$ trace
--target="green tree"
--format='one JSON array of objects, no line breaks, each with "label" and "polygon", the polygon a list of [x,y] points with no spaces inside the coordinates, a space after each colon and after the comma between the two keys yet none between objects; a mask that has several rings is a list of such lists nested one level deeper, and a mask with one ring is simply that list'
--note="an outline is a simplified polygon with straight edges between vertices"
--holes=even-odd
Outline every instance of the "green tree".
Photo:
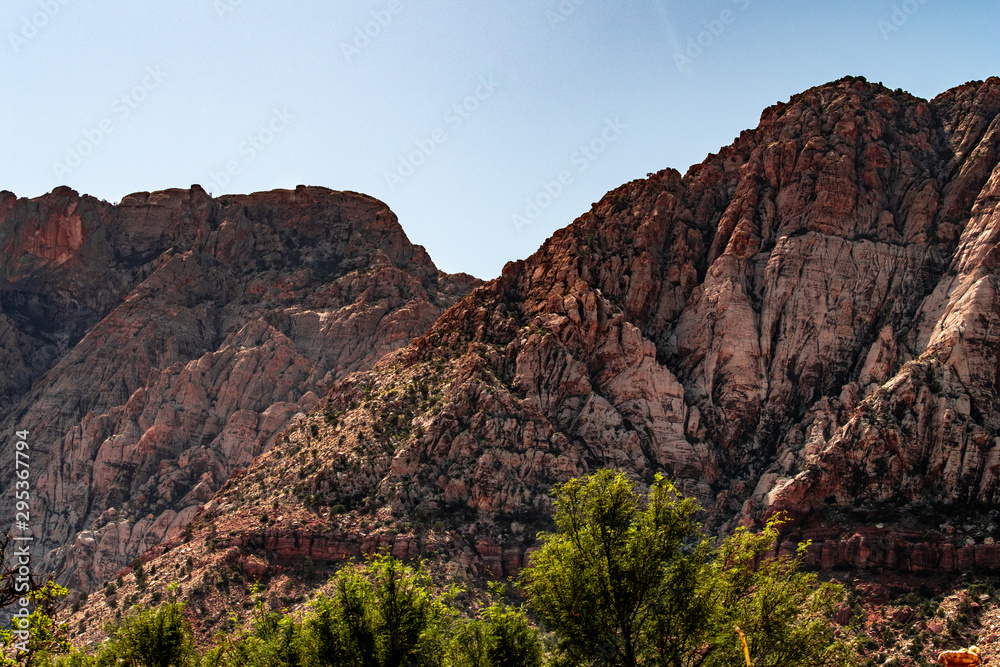
[{"label": "green tree", "polygon": [[[0,628],[0,641],[6,650],[0,658],[0,665],[5,666],[32,667],[43,664],[51,656],[67,652],[72,648],[67,638],[69,629],[65,623],[58,623],[56,619],[55,606],[59,600],[68,594],[69,590],[50,582],[25,595],[36,607],[26,619],[26,629],[29,635],[26,642],[14,629]],[[12,623],[17,623],[18,619],[13,619]]]},{"label": "green tree", "polygon": [[382,556],[363,566],[349,566],[339,572],[334,583],[333,598],[321,597],[313,603],[313,612],[304,624],[303,639],[306,664],[311,666],[388,667],[440,665],[443,658],[447,632],[453,613],[444,602],[444,598],[432,592],[430,580],[422,570],[409,567],[389,557]]},{"label": "green tree", "polygon": [[542,647],[537,628],[531,626],[523,610],[503,604],[499,598],[503,589],[502,583],[490,586],[497,600],[483,611],[480,617],[462,624],[452,639],[449,654],[451,667],[542,667]]},{"label": "green tree", "polygon": [[180,603],[169,603],[158,608],[141,611],[126,618],[113,630],[108,641],[97,654],[96,664],[101,667],[113,665],[124,665],[128,667],[187,667],[193,663],[195,657],[190,624],[184,616],[184,605]]},{"label": "green tree", "polygon": [[842,587],[818,584],[814,575],[799,572],[801,554],[795,559],[770,557],[777,538],[777,521],[770,522],[761,534],[740,530],[717,546],[703,535],[694,517],[699,509],[694,500],[682,497],[672,484],[658,475],[645,497],[641,497],[624,474],[605,471],[557,487],[556,516],[557,533],[545,535],[521,579],[533,607],[559,638],[558,653],[571,664],[624,666],[729,667],[743,663],[742,646],[735,629],[738,625],[746,634],[754,667],[830,666],[851,664],[853,644],[836,639],[830,620],[843,596]]},{"label": "green tree", "polygon": [[683,541],[697,530],[695,501],[682,498],[670,483],[658,478],[644,507],[625,475],[601,471],[592,477],[572,480],[557,488],[556,534],[542,535],[542,548],[531,556],[531,567],[523,573],[523,584],[537,613],[561,638],[561,647],[572,660],[585,664],[637,665],[658,596],[664,587],[667,564],[679,558]]},{"label": "green tree", "polygon": [[[0,538],[0,609],[4,609],[13,615],[10,628],[0,628],[0,666],[16,666],[31,667],[41,664],[55,654],[64,653],[70,649],[68,638],[68,625],[58,622],[57,618],[63,599],[70,591],[58,585],[50,578],[42,583],[31,573],[30,555],[27,564],[20,561],[26,554],[21,553],[19,543],[15,542],[16,549],[11,546],[12,537],[6,532]],[[19,617],[23,610],[29,610],[27,618]]]}]

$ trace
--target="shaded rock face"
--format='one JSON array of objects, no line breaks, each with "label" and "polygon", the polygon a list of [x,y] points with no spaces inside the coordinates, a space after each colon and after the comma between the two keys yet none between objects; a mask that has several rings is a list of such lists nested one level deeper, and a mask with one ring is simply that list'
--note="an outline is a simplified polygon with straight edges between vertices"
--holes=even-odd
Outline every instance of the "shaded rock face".
[{"label": "shaded rock face", "polygon": [[[426,331],[443,311],[480,282],[470,276],[439,273],[422,247],[411,245],[388,207],[368,196],[311,188],[212,199],[197,185],[193,189],[133,194],[115,207],[63,188],[31,201],[0,193],[0,359],[6,372],[0,380],[3,431],[30,430],[33,481],[32,524],[47,566],[64,569],[64,581],[83,590],[94,587],[147,549],[176,534],[229,476],[268,448],[295,417],[313,408],[327,387],[350,372],[370,367],[379,357]],[[11,515],[13,452],[5,447],[0,506]]]},{"label": "shaded rock face", "polygon": [[[660,471],[705,505],[708,524],[719,531],[755,522],[780,509],[790,515],[788,542],[813,537],[812,563],[829,567],[994,568],[1000,562],[989,538],[1000,481],[998,242],[1000,185],[1000,79],[966,84],[928,101],[849,77],[808,91],[763,112],[760,125],[682,176],[669,170],[617,188],[525,261],[508,264],[501,277],[479,288],[445,313],[428,334],[332,391],[329,408],[345,414],[336,432],[324,436],[326,463],[303,468],[301,478],[328,503],[390,508],[395,516],[456,516],[468,541],[490,537],[500,550],[523,542],[513,525],[542,526],[551,511],[551,485],[604,466],[622,468],[646,484]],[[380,420],[396,409],[420,429],[386,437]],[[422,382],[438,403],[400,407],[397,391],[413,392]],[[235,504],[247,488],[237,483],[222,496]],[[938,526],[961,514],[964,527],[948,532]],[[265,472],[275,461],[264,456],[251,471]],[[375,452],[364,449],[374,436],[385,446]],[[347,475],[346,460],[363,472]]]}]

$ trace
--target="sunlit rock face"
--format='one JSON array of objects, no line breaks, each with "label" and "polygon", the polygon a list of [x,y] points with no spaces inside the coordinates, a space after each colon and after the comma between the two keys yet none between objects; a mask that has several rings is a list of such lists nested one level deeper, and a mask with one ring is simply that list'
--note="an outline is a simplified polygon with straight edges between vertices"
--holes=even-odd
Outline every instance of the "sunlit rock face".
[{"label": "sunlit rock face", "polygon": [[[440,552],[439,538],[411,527],[412,517],[449,519],[455,567],[493,569],[503,553],[522,553],[551,514],[551,486],[600,467],[620,467],[645,484],[662,472],[703,503],[709,528],[723,531],[758,523],[777,510],[789,514],[783,550],[811,537],[810,563],[827,567],[888,567],[906,570],[1000,567],[1000,553],[992,542],[994,507],[1000,487],[1000,402],[998,396],[1000,193],[1000,79],[969,83],[928,101],[849,77],[803,93],[764,111],[760,124],[683,176],[670,169],[618,187],[524,261],[508,264],[502,275],[465,297],[410,346],[383,359],[371,372],[352,375],[328,395],[339,426],[317,437],[318,463],[298,464],[268,453],[220,498],[232,509],[260,476],[277,467],[323,503],[347,507],[338,525],[360,545],[372,532],[349,508],[380,516],[381,533],[404,533]],[[420,427],[400,432],[394,415]],[[514,557],[501,573],[520,566]]]},{"label": "sunlit rock face", "polygon": [[[0,380],[4,433],[27,428],[32,448],[32,527],[47,566],[64,569],[63,580],[84,590],[108,578],[147,549],[175,535],[231,474],[270,447],[295,416],[313,408],[329,385],[352,371],[371,367],[378,358],[426,331],[443,311],[480,282],[467,276],[438,272],[423,248],[410,244],[390,209],[365,195],[311,188],[212,198],[196,185],[193,189],[133,194],[114,206],[63,188],[31,201],[0,194],[0,354],[5,372]],[[0,488],[11,488],[13,452],[5,447]],[[12,494],[3,492],[0,505],[13,518]]]}]

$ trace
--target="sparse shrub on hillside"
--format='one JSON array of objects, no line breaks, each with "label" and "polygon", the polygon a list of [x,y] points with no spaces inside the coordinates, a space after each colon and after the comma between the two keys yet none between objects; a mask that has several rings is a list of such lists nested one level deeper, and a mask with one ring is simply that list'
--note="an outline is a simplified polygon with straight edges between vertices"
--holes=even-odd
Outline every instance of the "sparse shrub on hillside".
[{"label": "sparse shrub on hillside", "polygon": [[135,558],[132,562],[131,566],[133,571],[134,579],[137,586],[141,589],[145,588],[147,584],[147,576],[144,570],[142,561],[139,558]]},{"label": "sparse shrub on hillside", "polygon": [[217,644],[205,654],[201,662],[201,667],[298,667],[306,664],[301,637],[301,627],[294,619],[275,612],[268,611],[256,583],[251,590],[254,610],[254,623],[251,631],[239,633],[234,637],[228,634],[220,633]]}]

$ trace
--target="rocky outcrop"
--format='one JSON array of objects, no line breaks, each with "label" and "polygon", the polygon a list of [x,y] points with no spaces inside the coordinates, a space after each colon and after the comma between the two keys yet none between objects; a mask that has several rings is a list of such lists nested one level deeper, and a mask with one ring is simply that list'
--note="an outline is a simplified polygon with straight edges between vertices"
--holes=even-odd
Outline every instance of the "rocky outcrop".
[{"label": "rocky outcrop", "polygon": [[[373,369],[341,377],[324,396],[321,373],[308,366],[302,331],[323,330],[326,319],[299,315],[297,300],[358,293],[341,277],[328,292],[301,278],[255,280],[283,254],[269,252],[265,235],[222,215],[195,253],[166,255],[142,283],[170,317],[147,325],[162,332],[138,354],[143,393],[128,370],[109,372],[96,386],[115,400],[86,418],[61,445],[67,465],[45,480],[46,489],[80,489],[70,481],[88,476],[146,482],[115,485],[103,503],[131,516],[94,519],[84,548],[118,563],[116,545],[153,546],[135,528],[170,536],[186,519],[169,502],[195,507],[229,470],[246,464],[193,519],[194,543],[219,530],[255,572],[275,558],[338,559],[381,547],[413,556],[430,544],[449,575],[504,575],[520,567],[538,529],[550,527],[553,485],[603,466],[623,469],[643,484],[663,472],[703,504],[712,531],[757,524],[778,510],[790,516],[782,549],[812,538],[808,560],[818,566],[904,570],[995,568],[997,470],[1000,465],[997,315],[997,216],[1000,79],[972,82],[927,101],[852,77],[809,90],[763,112],[760,125],[683,175],[668,169],[612,191],[526,260],[507,264],[501,276],[464,296],[412,343],[385,356]],[[193,331],[191,310],[219,293],[240,315],[221,310],[212,323],[240,322],[208,348],[172,332],[177,320]],[[193,423],[188,398],[207,407],[201,442],[186,447],[171,435]],[[264,257],[235,287],[215,274],[215,266],[244,267]],[[188,278],[207,289],[181,303],[172,288]],[[54,532],[73,524],[78,518],[53,514]],[[181,365],[141,360],[188,353]],[[259,300],[270,309],[258,318],[244,316]],[[107,338],[114,349],[130,349],[128,339]],[[64,493],[69,509],[90,502]],[[124,499],[158,507],[143,514]],[[272,394],[254,377],[275,378]],[[11,356],[34,341],[12,341]],[[98,352],[101,328],[88,330]],[[309,381],[315,395],[294,392]]]},{"label": "rocky outcrop", "polygon": [[[175,536],[230,475],[269,448],[292,420],[315,407],[328,386],[426,331],[444,309],[479,283],[472,277],[439,273],[423,249],[410,244],[389,208],[368,196],[309,188],[212,199],[197,185],[193,189],[133,194],[114,207],[63,188],[33,201],[0,195],[0,347],[7,372],[0,382],[6,432],[29,429],[35,492],[32,502],[32,522],[50,567],[63,569],[67,583],[84,590],[108,578],[143,551]],[[0,488],[9,488],[14,465],[4,465]],[[12,495],[4,492],[0,506],[10,509]]]},{"label": "rocky outcrop", "polygon": [[[615,466],[648,483],[660,471],[702,502],[713,530],[759,522],[775,510],[789,513],[789,542],[814,535],[812,563],[826,566],[924,568],[991,567],[994,547],[937,528],[967,512],[980,541],[996,530],[988,504],[995,502],[998,446],[996,255],[1000,79],[969,83],[928,101],[850,77],[806,92],[764,111],[759,126],[683,176],[668,170],[617,188],[526,260],[509,264],[501,276],[464,298],[413,344],[339,384],[321,408],[333,421],[313,415],[314,437],[292,434],[289,447],[314,449],[308,465],[264,455],[224,497],[235,502],[253,492],[265,502],[276,496],[252,487],[255,473],[304,480],[279,504],[342,505],[339,528],[364,533],[362,515],[397,524],[415,516],[444,518],[468,546],[487,537],[501,548],[531,543],[513,533],[515,523],[530,534],[549,520],[552,485],[599,467]],[[899,514],[925,517],[915,537]]]},{"label": "rocky outcrop", "polygon": [[[221,617],[239,609],[205,582],[262,577],[273,597],[304,573],[302,562],[335,562],[383,550],[403,557],[432,556],[431,566],[447,579],[507,577],[526,564],[538,531],[552,528],[552,486],[600,467],[622,468],[641,485],[664,473],[705,506],[705,524],[715,532],[761,523],[777,511],[788,515],[780,550],[790,554],[807,539],[806,563],[814,567],[918,573],[999,569],[1000,408],[997,202],[1000,194],[1000,79],[970,82],[929,101],[852,77],[812,89],[764,111],[760,125],[683,175],[668,169],[617,188],[538,250],[448,308],[425,334],[381,359],[373,368],[338,379],[328,394],[271,404],[278,414],[296,413],[279,436],[256,444],[264,413],[252,405],[234,406],[211,452],[261,452],[198,510],[185,535],[146,553],[162,572],[182,572],[193,602]],[[188,419],[186,410],[175,409],[134,429],[134,446],[101,460],[129,462],[142,447],[169,447],[169,425]],[[280,358],[276,378],[301,372],[283,339],[252,338],[247,330],[240,352],[266,347],[253,363]],[[136,541],[134,524],[105,513],[80,550]],[[220,348],[171,373],[210,374],[230,348]],[[140,416],[159,400],[125,392],[121,410]],[[145,517],[165,536],[186,520],[164,512]],[[174,469],[169,462],[146,493],[150,499],[168,493]],[[192,504],[210,488],[190,479],[181,490]],[[217,481],[215,457],[192,469]],[[151,600],[160,584],[130,591],[133,599]],[[86,424],[96,442],[105,426],[96,418]]]}]

